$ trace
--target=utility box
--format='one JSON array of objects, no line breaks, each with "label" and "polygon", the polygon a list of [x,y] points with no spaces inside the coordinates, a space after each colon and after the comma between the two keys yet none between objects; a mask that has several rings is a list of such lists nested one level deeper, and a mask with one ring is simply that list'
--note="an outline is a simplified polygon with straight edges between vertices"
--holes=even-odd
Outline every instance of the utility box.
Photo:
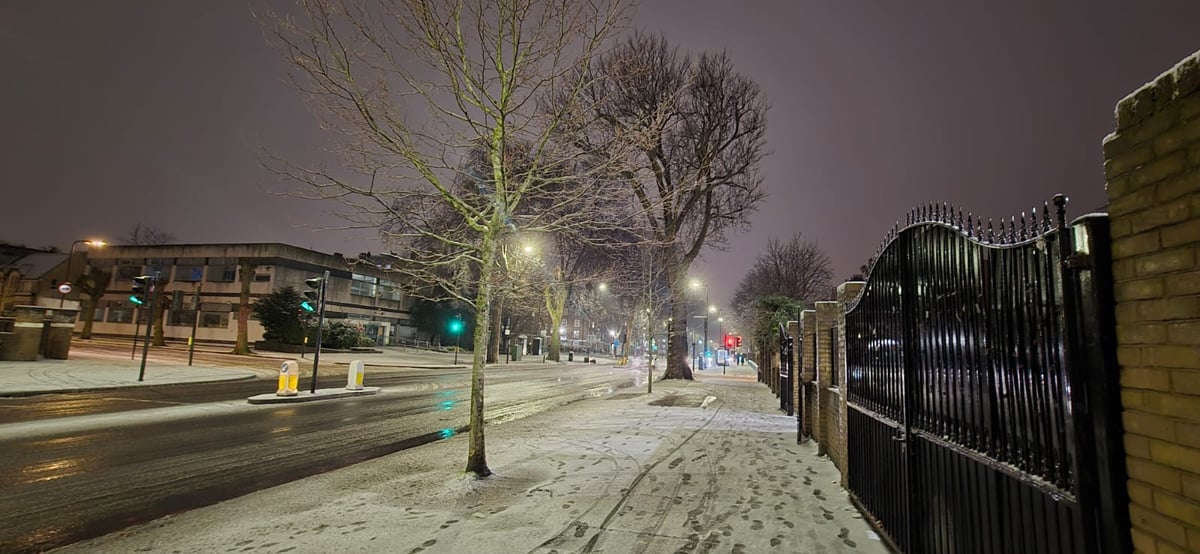
[{"label": "utility box", "polygon": [[63,308],[48,308],[51,318],[46,333],[43,354],[45,358],[54,359],[68,359],[78,310]]},{"label": "utility box", "polygon": [[14,314],[13,333],[6,338],[0,353],[0,360],[11,361],[37,361],[42,342],[45,313],[47,308],[39,306],[14,306]]},{"label": "utility box", "polygon": [[512,361],[520,361],[521,357],[521,349],[519,344],[515,344],[510,346],[510,356]]}]

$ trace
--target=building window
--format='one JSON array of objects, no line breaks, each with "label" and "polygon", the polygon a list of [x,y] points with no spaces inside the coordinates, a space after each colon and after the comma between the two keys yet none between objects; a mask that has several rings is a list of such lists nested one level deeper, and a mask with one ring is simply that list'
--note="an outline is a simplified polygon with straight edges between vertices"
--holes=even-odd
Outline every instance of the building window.
[{"label": "building window", "polygon": [[123,259],[118,261],[115,275],[116,280],[123,280],[127,281],[132,279],[137,276],[142,275],[143,259]]},{"label": "building window", "polygon": [[131,323],[133,320],[133,311],[132,307],[127,306],[122,303],[111,303],[110,302],[106,321],[110,323]]},{"label": "building window", "polygon": [[180,309],[182,310],[174,310],[170,311],[166,324],[172,326],[181,326],[190,327],[195,320],[196,312],[193,310]]},{"label": "building window", "polygon": [[379,297],[386,300],[397,301],[402,301],[401,292],[397,283],[396,282],[380,279],[378,283],[379,285]]},{"label": "building window", "polygon": [[237,277],[237,267],[236,260],[227,258],[214,258],[209,261],[206,280],[209,282],[234,282]]},{"label": "building window", "polygon": [[157,274],[162,281],[169,281],[171,276],[170,270],[174,264],[174,260],[169,258],[162,258],[158,259],[147,259],[145,275],[155,276]]},{"label": "building window", "polygon": [[352,274],[351,283],[351,295],[375,297],[376,289],[377,278],[373,277],[356,274]]},{"label": "building window", "polygon": [[206,328],[228,328],[231,309],[231,305],[223,303],[201,303],[200,321],[199,326]]},{"label": "building window", "polygon": [[574,326],[575,328],[579,328],[581,325],[581,323],[579,319],[574,319]]},{"label": "building window", "polygon": [[271,282],[271,273],[255,273],[253,281],[256,282]]},{"label": "building window", "polygon": [[203,278],[205,260],[202,258],[180,258],[177,262],[175,272],[175,281],[182,282],[200,282]]},{"label": "building window", "polygon": [[99,304],[94,308],[93,317],[93,321],[105,321],[104,317],[105,315],[105,306]]}]

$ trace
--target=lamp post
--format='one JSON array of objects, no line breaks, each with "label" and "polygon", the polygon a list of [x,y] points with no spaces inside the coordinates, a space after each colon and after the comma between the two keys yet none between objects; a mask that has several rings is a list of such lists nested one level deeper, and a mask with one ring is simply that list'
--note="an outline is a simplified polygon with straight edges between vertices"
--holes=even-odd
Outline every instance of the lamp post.
[{"label": "lamp post", "polygon": [[65,296],[71,291],[70,282],[73,263],[73,256],[76,246],[81,243],[96,247],[102,247],[106,245],[106,242],[99,240],[80,239],[71,243],[69,251],[66,275],[62,283],[59,287],[60,297],[60,308],[64,306]]}]

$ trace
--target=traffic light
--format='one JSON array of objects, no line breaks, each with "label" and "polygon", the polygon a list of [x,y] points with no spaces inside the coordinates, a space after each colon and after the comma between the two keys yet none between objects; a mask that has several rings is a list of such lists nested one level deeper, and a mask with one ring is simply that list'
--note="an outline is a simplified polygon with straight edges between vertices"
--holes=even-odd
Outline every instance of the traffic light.
[{"label": "traffic light", "polygon": [[302,293],[305,298],[301,303],[301,307],[308,312],[315,312],[319,309],[320,296],[320,292],[323,280],[322,278],[317,277],[304,280],[306,284],[310,289]]},{"label": "traffic light", "polygon": [[724,343],[726,348],[734,348],[735,344],[734,336],[726,334],[724,337]]},{"label": "traffic light", "polygon": [[736,336],[736,342],[735,346],[739,348],[742,346],[743,338],[742,336]]},{"label": "traffic light", "polygon": [[149,296],[154,277],[147,275],[142,275],[133,278],[132,294],[129,298],[130,302],[138,306],[145,305]]},{"label": "traffic light", "polygon": [[463,331],[464,324],[460,318],[456,318],[449,321],[448,326],[448,330],[451,334],[458,335]]}]

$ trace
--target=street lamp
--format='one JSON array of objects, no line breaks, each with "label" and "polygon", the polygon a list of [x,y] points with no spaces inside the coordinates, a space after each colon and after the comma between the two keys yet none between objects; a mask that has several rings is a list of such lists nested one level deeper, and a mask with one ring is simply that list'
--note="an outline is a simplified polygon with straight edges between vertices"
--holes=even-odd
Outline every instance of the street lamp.
[{"label": "street lamp", "polygon": [[98,240],[81,239],[72,242],[69,250],[67,270],[63,283],[59,285],[60,299],[60,308],[64,306],[65,297],[71,290],[71,284],[70,282],[73,263],[73,256],[75,249],[78,244],[87,244],[88,246],[101,247],[106,245],[106,241]]}]

